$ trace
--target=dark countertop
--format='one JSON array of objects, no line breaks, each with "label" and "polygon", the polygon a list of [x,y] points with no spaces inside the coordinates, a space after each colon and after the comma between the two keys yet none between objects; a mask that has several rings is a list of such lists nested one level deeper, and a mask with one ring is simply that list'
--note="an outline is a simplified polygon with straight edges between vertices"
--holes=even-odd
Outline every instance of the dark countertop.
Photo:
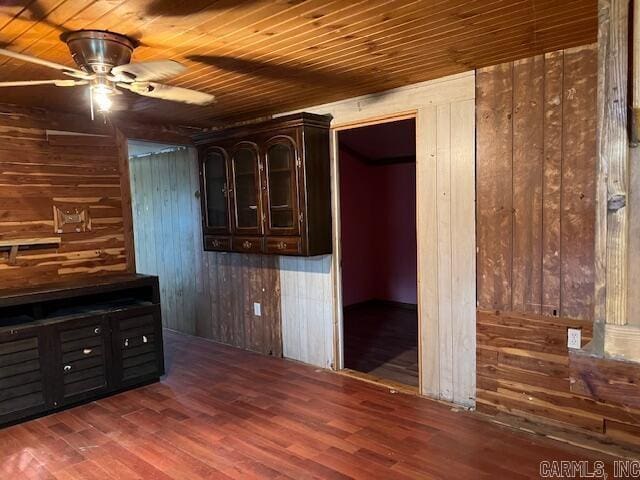
[{"label": "dark countertop", "polygon": [[88,295],[150,285],[156,282],[158,277],[138,274],[114,274],[81,279],[65,280],[39,285],[24,287],[4,289],[0,289],[0,307],[9,306],[70,297],[80,295]]}]

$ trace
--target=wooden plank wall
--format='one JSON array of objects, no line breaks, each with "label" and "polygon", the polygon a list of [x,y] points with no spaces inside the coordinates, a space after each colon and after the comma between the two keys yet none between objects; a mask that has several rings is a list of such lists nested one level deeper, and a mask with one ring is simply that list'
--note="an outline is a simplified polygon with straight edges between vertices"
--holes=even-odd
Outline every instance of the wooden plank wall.
[{"label": "wooden plank wall", "polygon": [[297,360],[323,368],[333,368],[334,350],[333,295],[331,268],[332,259],[330,255],[308,258],[286,257],[282,256],[279,260],[282,310],[282,332],[285,357]]},{"label": "wooden plank wall", "polygon": [[[277,257],[207,252],[203,250],[197,161],[194,148],[131,158],[130,163],[137,267],[139,272],[159,275],[160,281],[164,326],[171,329],[207,338],[233,346],[270,355],[282,356],[282,348],[280,320],[280,288]],[[262,304],[262,316],[255,316],[253,310],[254,301]]]},{"label": "wooden plank wall", "polygon": [[[42,118],[31,118],[29,113],[7,114],[0,117],[0,239],[62,237],[59,249],[25,251],[18,254],[16,265],[9,265],[7,253],[0,256],[0,284],[13,286],[51,282],[63,277],[100,275],[127,270],[123,220],[122,192],[120,182],[119,153],[114,136],[48,135]],[[53,203],[89,205],[93,228],[89,232],[54,234]]]},{"label": "wooden plank wall", "polygon": [[[279,357],[283,355],[282,344],[281,305],[279,265],[277,256],[206,252],[204,265],[205,287],[209,294],[209,302],[210,320],[198,325],[197,334],[232,346]],[[261,303],[261,317],[254,314],[254,302]]]},{"label": "wooden plank wall", "polygon": [[569,354],[566,344],[567,327],[582,328],[583,346],[591,340],[594,324],[590,321],[509,312],[479,311],[477,327],[478,342],[477,357],[477,392],[476,405],[477,411],[493,416],[502,422],[519,424],[520,418],[530,430],[537,425],[545,425],[557,429],[554,434],[562,436],[569,436],[575,441],[574,435],[582,434],[606,443],[621,443],[630,448],[640,448],[640,409],[636,404],[638,399],[625,396],[623,387],[615,400],[596,400],[587,392],[572,392],[571,387],[579,370],[585,370]]},{"label": "wooden plank wall", "polygon": [[479,70],[477,74],[477,140],[478,308],[586,319],[593,319],[595,192],[597,47],[592,45],[529,58]]},{"label": "wooden plank wall", "polygon": [[640,445],[640,411],[620,398],[618,402],[598,400],[571,390],[571,362],[567,346],[567,327],[581,328],[584,346],[593,336],[594,252],[596,153],[597,47],[592,45],[548,54],[479,70],[477,74],[477,253],[478,289],[477,337],[477,409],[508,422],[523,421],[525,425],[546,424],[572,433],[581,432],[605,442],[615,441]]}]

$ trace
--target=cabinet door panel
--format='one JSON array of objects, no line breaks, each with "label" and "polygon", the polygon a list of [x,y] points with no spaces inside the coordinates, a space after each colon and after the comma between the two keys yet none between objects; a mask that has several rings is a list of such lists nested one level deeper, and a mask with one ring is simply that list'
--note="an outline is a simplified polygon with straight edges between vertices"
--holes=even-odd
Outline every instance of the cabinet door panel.
[{"label": "cabinet door panel", "polygon": [[266,234],[271,235],[294,235],[299,234],[298,171],[299,159],[296,143],[291,136],[279,135],[268,140],[265,144],[263,151],[265,162],[265,202],[267,214],[266,219]]},{"label": "cabinet door panel", "polygon": [[109,348],[110,338],[109,328],[105,317],[101,315],[64,322],[55,326],[54,340],[58,350],[59,360],[56,364],[61,380],[59,384],[60,391],[58,395],[62,404],[71,404],[106,392],[109,387],[109,374],[111,357]]},{"label": "cabinet door panel", "polygon": [[124,311],[112,316],[111,323],[113,335],[115,384],[117,388],[143,383],[155,379],[164,373],[163,351],[160,312],[159,307],[155,306]]},{"label": "cabinet door panel", "polygon": [[233,231],[238,234],[262,234],[262,203],[260,186],[261,182],[260,178],[261,166],[256,145],[249,142],[242,142],[234,147],[231,162],[232,166],[234,218]]},{"label": "cabinet door panel", "polygon": [[14,332],[8,332],[0,335],[0,423],[12,421],[44,411],[47,407],[45,387],[45,375],[42,367],[48,362],[42,360],[46,357],[44,350],[41,329],[22,329]]},{"label": "cabinet door panel", "polygon": [[227,165],[227,153],[222,147],[209,147],[203,152],[202,167],[202,181],[204,198],[203,202],[204,228],[206,233],[230,233],[229,205],[229,189]]}]

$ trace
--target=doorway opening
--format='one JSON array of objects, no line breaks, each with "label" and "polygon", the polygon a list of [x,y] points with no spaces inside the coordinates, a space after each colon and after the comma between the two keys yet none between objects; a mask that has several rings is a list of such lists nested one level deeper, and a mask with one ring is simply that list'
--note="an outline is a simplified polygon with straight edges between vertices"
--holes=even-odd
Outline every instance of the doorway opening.
[{"label": "doorway opening", "polygon": [[340,192],[341,268],[344,368],[376,381],[389,384],[398,384],[417,389],[419,384],[419,343],[417,297],[416,183],[416,118],[398,120],[346,129],[337,132],[337,142]]},{"label": "doorway opening", "polygon": [[208,322],[204,308],[197,308],[201,303],[201,286],[197,284],[198,270],[203,266],[200,201],[196,193],[200,190],[196,150],[190,147],[133,140],[128,141],[132,213],[135,247],[136,272],[158,276],[161,295],[162,318],[164,327],[192,335],[202,333]]}]

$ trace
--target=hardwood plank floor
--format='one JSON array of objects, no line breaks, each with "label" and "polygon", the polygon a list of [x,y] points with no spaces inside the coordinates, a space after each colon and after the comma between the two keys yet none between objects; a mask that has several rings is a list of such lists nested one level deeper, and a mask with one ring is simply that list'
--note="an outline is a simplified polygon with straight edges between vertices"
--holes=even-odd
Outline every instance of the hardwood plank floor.
[{"label": "hardwood plank floor", "polygon": [[453,411],[449,406],[418,397],[400,394],[358,380],[289,361],[259,355],[168,331],[165,338],[168,374],[158,383],[8,428],[0,430],[0,478],[7,479],[309,479],[516,479],[538,478],[540,460],[605,460],[609,466],[612,459],[547,439],[531,436],[482,421],[470,413]]},{"label": "hardwood plank floor", "polygon": [[344,308],[344,363],[346,368],[369,374],[375,377],[414,387],[418,387],[418,319],[417,310],[378,301],[370,301]]}]

